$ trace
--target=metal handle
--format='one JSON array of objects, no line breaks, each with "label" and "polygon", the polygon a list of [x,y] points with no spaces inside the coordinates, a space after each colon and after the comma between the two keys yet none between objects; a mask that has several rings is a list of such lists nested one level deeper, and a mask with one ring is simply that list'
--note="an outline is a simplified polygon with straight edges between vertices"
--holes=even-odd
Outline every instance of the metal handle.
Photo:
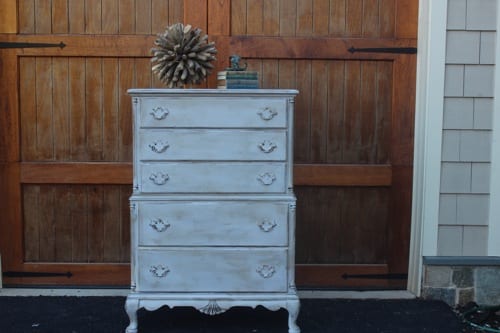
[{"label": "metal handle", "polygon": [[257,178],[262,184],[267,186],[272,184],[276,179],[276,177],[273,173],[267,172],[266,173],[260,174]]},{"label": "metal handle", "polygon": [[169,113],[169,110],[166,108],[159,106],[160,107],[153,108],[151,112],[150,113],[153,117],[154,119],[158,120],[162,120],[166,118]]},{"label": "metal handle", "polygon": [[256,271],[258,272],[261,277],[265,278],[269,278],[273,276],[274,275],[276,271],[274,266],[265,264],[258,267]]},{"label": "metal handle", "polygon": [[156,172],[158,173],[152,173],[149,177],[150,180],[153,181],[154,184],[159,185],[164,185],[169,179],[169,175],[165,173],[161,172]]},{"label": "metal handle", "polygon": [[160,218],[156,219],[152,219],[149,224],[152,228],[158,232],[163,232],[169,228],[171,226],[170,223],[166,222],[165,222]]},{"label": "metal handle", "polygon": [[166,276],[170,271],[171,270],[167,267],[160,264],[160,265],[155,266],[151,266],[149,271],[156,277],[158,278],[162,278]]},{"label": "metal handle", "polygon": [[277,145],[273,142],[269,140],[264,140],[263,142],[259,144],[259,149],[265,153],[269,153],[273,151],[277,148]]},{"label": "metal handle", "polygon": [[152,151],[159,154],[162,153],[167,150],[168,147],[169,149],[169,145],[167,141],[159,140],[156,141],[148,145]]},{"label": "metal handle", "polygon": [[263,120],[268,121],[275,117],[278,113],[274,110],[269,107],[265,107],[263,110],[258,112],[258,113]]}]

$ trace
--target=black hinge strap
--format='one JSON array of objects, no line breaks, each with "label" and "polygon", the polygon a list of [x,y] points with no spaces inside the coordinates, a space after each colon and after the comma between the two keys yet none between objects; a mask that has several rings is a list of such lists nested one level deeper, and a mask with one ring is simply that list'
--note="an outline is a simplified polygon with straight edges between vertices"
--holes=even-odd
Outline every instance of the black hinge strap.
[{"label": "black hinge strap", "polygon": [[346,273],[342,275],[343,280],[344,279],[353,279],[351,278],[358,279],[385,279],[389,280],[398,279],[407,279],[408,275],[406,274],[399,274],[395,273],[389,274],[348,274]]},{"label": "black hinge strap", "polygon": [[39,48],[54,47],[58,47],[62,49],[67,45],[65,44],[61,41],[60,43],[39,43],[17,42],[0,42],[0,49],[22,48]]},{"label": "black hinge strap", "polygon": [[12,278],[33,277],[37,277],[41,278],[46,277],[52,277],[65,276],[70,279],[73,275],[73,273],[69,272],[69,271],[65,273],[47,272],[33,272],[11,271],[5,271],[7,272],[3,272],[3,276],[6,277]]},{"label": "black hinge strap", "polygon": [[382,53],[403,54],[416,54],[417,52],[417,48],[413,47],[405,47],[383,48],[356,48],[352,46],[347,50],[351,53],[360,52]]}]

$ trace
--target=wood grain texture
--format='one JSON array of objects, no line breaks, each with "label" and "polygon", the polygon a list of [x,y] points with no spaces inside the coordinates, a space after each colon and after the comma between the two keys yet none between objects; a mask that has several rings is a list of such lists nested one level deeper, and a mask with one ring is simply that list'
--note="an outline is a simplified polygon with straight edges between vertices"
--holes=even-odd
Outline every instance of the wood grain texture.
[{"label": "wood grain texture", "polygon": [[17,33],[18,27],[17,4],[15,0],[0,0],[0,9],[1,7],[0,16],[0,33]]},{"label": "wood grain texture", "polygon": [[312,288],[336,286],[338,288],[359,288],[363,289],[384,288],[388,288],[390,284],[387,280],[382,279],[350,278],[345,278],[345,274],[351,275],[384,274],[388,273],[387,265],[382,264],[376,265],[308,265],[300,264],[296,266],[296,283],[299,288]]},{"label": "wood grain texture", "polygon": [[298,186],[306,185],[331,186],[390,186],[392,183],[392,171],[390,165],[358,165],[330,164],[294,164],[294,184]]}]

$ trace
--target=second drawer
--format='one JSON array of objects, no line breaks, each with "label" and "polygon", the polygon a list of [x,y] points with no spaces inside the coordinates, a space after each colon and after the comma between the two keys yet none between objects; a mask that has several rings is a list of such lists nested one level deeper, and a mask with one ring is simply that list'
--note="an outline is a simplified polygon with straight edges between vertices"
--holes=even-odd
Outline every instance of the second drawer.
[{"label": "second drawer", "polygon": [[199,201],[171,202],[160,203],[142,202],[137,204],[138,227],[139,233],[139,246],[270,246],[286,246],[288,242],[288,218],[289,204],[285,202],[243,202],[221,201]]}]

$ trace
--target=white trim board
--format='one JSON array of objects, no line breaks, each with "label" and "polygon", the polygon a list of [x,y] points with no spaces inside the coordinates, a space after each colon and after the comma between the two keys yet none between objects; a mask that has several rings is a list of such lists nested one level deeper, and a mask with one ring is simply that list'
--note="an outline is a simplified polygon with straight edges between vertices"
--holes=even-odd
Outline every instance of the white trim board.
[{"label": "white trim board", "polygon": [[422,269],[422,257],[437,255],[437,245],[440,181],[444,90],[445,55],[446,47],[446,35],[447,1],[421,0],[419,6],[416,97],[415,120],[414,155],[413,192],[411,232],[408,283],[408,291],[420,296]]},{"label": "white trim board", "polygon": [[[494,101],[492,130],[492,144],[490,178],[490,197],[488,243],[487,254],[490,256],[500,256],[500,169],[500,84],[500,66],[495,66],[494,77]],[[495,60],[495,64],[500,64],[500,6],[497,1],[497,28],[496,39]]]}]

